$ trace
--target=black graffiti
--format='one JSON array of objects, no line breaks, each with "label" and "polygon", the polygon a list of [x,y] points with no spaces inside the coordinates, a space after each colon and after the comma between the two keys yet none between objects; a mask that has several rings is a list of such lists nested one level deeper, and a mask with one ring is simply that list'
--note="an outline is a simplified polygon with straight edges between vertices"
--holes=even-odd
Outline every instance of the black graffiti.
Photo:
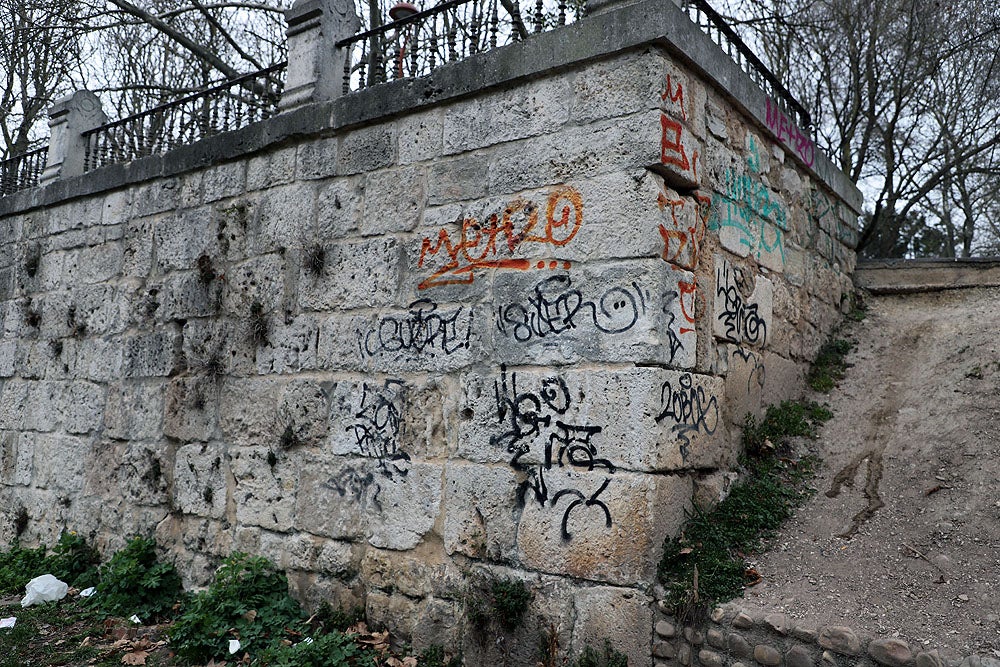
[{"label": "black graffiti", "polygon": [[747,378],[747,392],[750,392],[755,378],[759,387],[763,389],[765,382],[765,374],[766,370],[762,358],[753,352],[737,346],[734,349],[735,354],[743,360],[748,366],[752,366]]},{"label": "black graffiti", "polygon": [[[718,316],[718,320],[725,326],[725,339],[737,343],[745,342],[752,345],[762,345],[766,343],[767,324],[760,315],[758,304],[749,304],[745,302],[738,284],[731,283],[728,265],[718,268],[716,274],[717,282],[716,297],[722,297],[722,309]],[[735,281],[739,282],[739,275]]]},{"label": "black graffiti", "polygon": [[645,297],[640,287],[634,282],[628,287],[615,286],[606,291],[597,300],[586,300],[580,290],[572,286],[571,278],[567,275],[555,275],[536,284],[532,292],[523,303],[512,303],[498,307],[496,325],[503,335],[513,336],[519,343],[555,335],[586,325],[591,325],[602,333],[611,334],[623,333],[635,326],[640,316],[646,309]]},{"label": "black graffiti", "polygon": [[386,315],[382,317],[374,328],[366,332],[358,332],[361,355],[374,356],[381,353],[409,351],[419,354],[434,354],[441,353],[448,355],[469,347],[473,320],[473,312],[462,305],[453,311],[439,311],[436,303],[428,299],[420,299],[410,304],[406,315],[398,317]]},{"label": "black graffiti", "polygon": [[666,323],[666,329],[668,340],[670,356],[669,363],[673,363],[677,353],[684,349],[683,343],[675,330],[676,315],[673,311],[673,303],[679,299],[679,292],[672,290],[664,294],[664,300],[663,313],[669,319]]},{"label": "black graffiti", "polygon": [[399,449],[398,441],[405,389],[405,384],[400,380],[390,379],[385,381],[381,388],[374,388],[364,383],[360,407],[354,416],[358,421],[347,428],[348,432],[353,432],[362,454],[377,459],[380,471],[389,479],[394,479],[395,475],[404,476],[408,473],[409,454]]},{"label": "black graffiti", "polygon": [[[518,390],[516,373],[507,374],[506,366],[501,366],[501,377],[494,385],[498,420],[507,428],[501,434],[491,436],[491,445],[503,448],[512,455],[510,466],[527,476],[517,487],[517,501],[523,507],[529,494],[544,508],[547,501],[553,508],[559,499],[568,494],[578,498],[564,510],[562,525],[562,538],[568,540],[572,538],[566,526],[572,511],[581,504],[600,507],[605,511],[607,528],[612,525],[610,511],[598,498],[611,480],[607,478],[601,488],[589,497],[578,489],[563,489],[551,495],[545,477],[545,472],[556,466],[592,471],[596,468],[603,468],[610,474],[615,474],[615,467],[609,460],[600,457],[592,438],[602,432],[602,426],[569,423],[561,419],[571,408],[570,393],[562,377],[545,378],[537,392]],[[532,444],[539,440],[545,444],[541,463],[527,464],[521,459],[530,452]]]},{"label": "black graffiti", "polygon": [[322,483],[321,486],[335,492],[341,497],[349,495],[356,500],[363,501],[371,488],[370,502],[381,512],[382,508],[379,498],[381,487],[371,471],[363,471],[350,465],[335,476]]},{"label": "black graffiti", "polygon": [[654,418],[657,423],[669,418],[676,422],[672,429],[679,439],[682,458],[686,459],[689,452],[692,434],[703,433],[707,435],[713,435],[719,423],[719,411],[717,397],[708,395],[702,386],[694,386],[692,375],[686,372],[678,380],[676,389],[669,380],[661,385],[661,412]]}]

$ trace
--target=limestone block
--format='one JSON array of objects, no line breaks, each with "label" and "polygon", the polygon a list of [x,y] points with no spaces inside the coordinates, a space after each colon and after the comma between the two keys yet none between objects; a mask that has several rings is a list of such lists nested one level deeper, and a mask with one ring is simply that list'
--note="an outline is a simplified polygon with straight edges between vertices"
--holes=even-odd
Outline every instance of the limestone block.
[{"label": "limestone block", "polygon": [[741,268],[731,263],[720,255],[715,255],[715,288],[713,296],[713,333],[717,338],[734,343],[754,347],[763,347],[767,343],[768,332],[776,326],[773,320],[773,286],[771,280],[759,275],[752,278]]},{"label": "limestone block", "polygon": [[642,367],[611,370],[568,370],[559,374],[542,371],[505,371],[493,376],[469,374],[462,377],[462,421],[459,426],[459,454],[466,460],[489,463],[510,462],[526,470],[539,466],[545,469],[575,469],[605,472],[621,467],[631,470],[667,470],[685,467],[715,467],[728,446],[727,430],[719,402],[723,395],[723,379],[656,368]]},{"label": "limestone block", "polygon": [[487,466],[479,464],[464,464],[456,462],[447,464],[445,471],[445,501],[444,546],[448,554],[460,553],[470,557],[502,562],[512,559],[515,554],[515,545],[517,526],[512,510],[516,505],[518,482],[516,472],[508,466]]},{"label": "limestone block", "polygon": [[441,466],[413,462],[405,474],[396,474],[390,478],[378,469],[377,460],[365,458],[336,457],[331,459],[307,461],[304,465],[296,501],[295,524],[297,528],[316,534],[337,539],[364,538],[373,546],[397,550],[413,549],[433,527],[438,517],[441,495]]},{"label": "limestone block", "polygon": [[656,136],[658,140],[656,144],[660,150],[659,160],[651,166],[661,175],[669,186],[675,188],[696,188],[701,185],[702,155],[705,149],[702,143],[686,125],[685,121],[676,119],[678,112],[674,110],[668,111],[661,110],[656,128],[650,127],[646,134]]},{"label": "limestone block", "polygon": [[573,79],[571,119],[581,123],[620,116],[658,107],[664,90],[665,80],[663,69],[664,60],[658,54],[629,54],[589,65],[577,73]]},{"label": "limestone block", "polygon": [[125,223],[123,243],[122,276],[143,277],[149,275],[152,267],[152,254],[154,243],[154,235],[155,223],[153,218],[131,218]]},{"label": "limestone block", "polygon": [[696,347],[694,323],[688,321],[687,310],[694,310],[685,286],[694,284],[693,274],[674,270],[659,259],[586,266],[568,271],[544,270],[503,274],[496,277],[491,318],[493,357],[499,361],[511,364],[526,363],[557,365],[587,361],[655,363],[684,368],[694,366]]},{"label": "limestone block", "polygon": [[214,378],[224,375],[237,376],[253,374],[255,369],[254,355],[257,350],[251,340],[249,323],[243,320],[213,319],[192,319],[186,322],[183,328],[183,355],[189,372],[196,375]]},{"label": "limestone block", "polygon": [[68,387],[66,382],[50,381],[42,381],[29,384],[28,394],[25,404],[24,429],[45,432],[55,431],[58,427],[62,416],[61,412],[65,405],[66,392]]},{"label": "limestone block", "polygon": [[439,553],[402,552],[371,548],[367,548],[360,564],[360,574],[362,579],[369,586],[385,589],[393,589],[410,597],[419,598],[429,596],[446,597],[461,597],[466,587],[465,574],[453,560],[441,558]]},{"label": "limestone block", "polygon": [[73,434],[83,434],[92,432],[99,429],[101,425],[107,396],[107,389],[102,385],[84,381],[72,381],[67,384],[62,397],[63,407],[62,411],[63,421],[63,429],[67,432]]},{"label": "limestone block", "polygon": [[64,311],[56,314],[57,325],[61,325],[63,334],[77,338],[122,333],[125,329],[130,317],[128,310],[130,303],[130,290],[125,287],[118,287],[109,283],[78,288],[73,291]]},{"label": "limestone block", "polygon": [[573,634],[572,654],[579,655],[584,649],[585,643],[590,639],[593,648],[601,650],[600,641],[607,636],[613,648],[626,654],[630,665],[650,667],[651,663],[650,651],[653,621],[649,601],[645,595],[634,589],[603,586],[578,589],[574,602],[576,617]]},{"label": "limestone block", "polygon": [[237,318],[247,321],[252,317],[252,310],[256,304],[261,308],[263,313],[269,316],[280,314],[284,307],[286,262],[282,253],[270,253],[249,259],[229,268],[226,272],[225,280],[226,286],[222,302],[222,306],[225,312],[234,314]]},{"label": "limestone block", "polygon": [[179,183],[176,178],[165,178],[135,187],[131,196],[134,205],[133,209],[135,217],[142,217],[174,209],[180,204],[179,198],[180,190]]},{"label": "limestone block", "polygon": [[353,454],[375,459],[385,475],[405,474],[412,459],[446,458],[452,449],[451,426],[454,420],[455,402],[449,399],[452,383],[442,379],[432,378],[423,381],[389,378],[380,382],[365,380],[340,380],[329,389],[330,397],[328,450],[335,455]]},{"label": "limestone block", "polygon": [[429,164],[427,170],[427,203],[432,205],[474,199],[486,196],[490,163],[486,154],[478,153],[451,159],[438,159]]},{"label": "limestone block", "polygon": [[139,333],[126,336],[124,340],[123,371],[126,378],[149,377],[164,377],[174,374],[183,366],[182,337],[175,325],[149,333]]},{"label": "limestone block", "polygon": [[[151,299],[145,298],[137,305],[143,315],[149,310],[153,310],[152,317],[157,323],[167,323],[175,320],[199,317],[211,317],[221,313],[223,301],[223,295],[226,290],[222,268],[219,262],[204,255],[205,260],[197,260],[191,271],[175,271],[168,274],[160,282],[150,285],[150,289],[156,289],[156,294]],[[197,269],[198,265],[206,268],[206,274]],[[154,311],[152,305],[154,301],[157,305]]]},{"label": "limestone block", "polygon": [[[33,462],[32,484],[36,488],[73,494],[81,490],[84,482],[84,471],[91,449],[89,439],[59,434],[37,434],[32,438]],[[18,445],[26,445],[23,439]]]},{"label": "limestone block", "polygon": [[431,159],[442,155],[443,137],[443,113],[441,109],[432,110],[405,116],[397,121],[397,129],[399,157],[399,164],[407,164]]},{"label": "limestone block", "polygon": [[288,320],[276,322],[268,336],[268,345],[258,349],[256,353],[256,372],[262,375],[295,373],[317,369],[317,347],[320,331],[320,318],[311,314],[297,316]]},{"label": "limestone block", "polygon": [[529,567],[552,573],[623,585],[638,585],[652,578],[664,538],[679,529],[691,499],[691,481],[683,477],[638,474],[621,471],[611,474],[604,472],[555,469],[544,473],[547,496],[529,488],[519,523],[517,541],[523,563]]},{"label": "limestone block", "polygon": [[364,208],[359,227],[360,234],[365,236],[412,231],[419,223],[419,214],[425,203],[426,190],[424,168],[408,166],[374,172],[367,174],[364,189]]},{"label": "limestone block", "polygon": [[722,346],[727,356],[727,371],[725,381],[725,412],[734,426],[741,427],[744,423],[747,413],[756,417],[761,415],[763,404],[762,398],[767,376],[767,368],[764,361],[764,353],[745,347],[730,344]]},{"label": "limestone block", "polygon": [[70,287],[82,284],[91,284],[104,282],[118,275],[122,269],[124,248],[122,244],[114,242],[90,246],[75,252],[69,252],[63,265],[62,279],[65,286]]},{"label": "limestone block", "polygon": [[337,159],[337,174],[342,175],[370,172],[394,164],[396,160],[396,130],[394,126],[382,124],[351,131],[341,138]]},{"label": "limestone block", "polygon": [[343,370],[360,371],[369,369],[369,363],[361,354],[358,344],[359,332],[367,331],[373,325],[371,316],[340,313],[316,315],[319,329],[317,344],[317,368],[324,370]]},{"label": "limestone block", "polygon": [[324,139],[318,139],[300,143],[297,149],[295,170],[296,178],[309,180],[330,177],[334,175],[336,171],[337,145],[339,140],[335,137]]},{"label": "limestone block", "polygon": [[302,461],[299,455],[277,453],[269,447],[239,447],[232,451],[230,464],[235,484],[233,488],[237,523],[243,526],[259,526],[266,529],[284,532],[291,531],[294,520],[295,498],[298,475],[297,465]]},{"label": "limestone block", "polygon": [[806,364],[800,364],[769,352],[765,352],[763,362],[766,369],[765,382],[762,395],[767,397],[768,403],[776,403],[801,397],[808,368]]},{"label": "limestone block", "polygon": [[256,254],[262,254],[301,244],[303,240],[309,238],[314,227],[317,189],[313,182],[307,181],[270,188],[257,194],[248,226],[247,241],[249,250]]},{"label": "limestone block", "polygon": [[30,484],[32,479],[33,461],[32,434],[24,433],[19,434],[13,431],[5,431],[0,436],[0,484],[11,486],[16,485],[26,486]]},{"label": "limestone block", "polygon": [[738,474],[734,472],[727,472],[718,471],[711,473],[698,475],[693,481],[693,487],[692,500],[694,505],[703,512],[709,512],[729,496],[730,491],[738,478]]},{"label": "limestone block", "polygon": [[459,304],[439,303],[429,296],[413,302],[405,309],[383,309],[372,315],[356,333],[357,350],[364,365],[377,372],[394,373],[428,370],[441,373],[459,369],[492,356],[484,346],[488,342],[491,313],[487,307]]},{"label": "limestone block", "polygon": [[0,429],[18,431],[24,428],[29,392],[33,383],[16,379],[0,383]]},{"label": "limestone block", "polygon": [[159,409],[162,415],[163,435],[182,441],[207,441],[215,438],[218,422],[219,400],[219,384],[216,378],[200,376],[184,376],[171,379],[165,390],[165,398],[162,386],[157,396]]},{"label": "limestone block", "polygon": [[650,138],[651,128],[656,127],[658,135],[661,111],[652,110],[623,117],[596,122],[588,125],[567,127],[554,134],[501,145],[491,150],[488,180],[489,193],[499,195],[606,174],[633,172],[642,173],[646,168],[658,164],[661,158],[660,142]]},{"label": "limestone block", "polygon": [[247,165],[246,186],[247,191],[268,189],[278,185],[288,184],[294,180],[296,163],[296,148],[292,146],[270,152],[266,154],[252,158]]},{"label": "limestone block", "polygon": [[395,238],[388,237],[352,242],[338,242],[325,247],[326,260],[331,269],[315,281],[306,281],[300,285],[299,306],[305,310],[343,310],[355,308],[391,305],[395,300],[395,292],[399,279],[401,260],[399,243]]},{"label": "limestone block", "polygon": [[164,444],[157,444],[133,442],[121,447],[121,462],[117,470],[118,485],[121,495],[130,503],[142,506],[159,506],[169,502],[169,476],[173,468],[172,448]]},{"label": "limestone block", "polygon": [[554,132],[569,118],[570,82],[564,77],[553,77],[530,82],[524,85],[479,96],[446,107],[443,115],[444,155],[459,153],[496,144]]},{"label": "limestone block", "polygon": [[[203,254],[213,258],[219,258],[225,254],[220,246],[216,222],[217,216],[210,207],[202,206],[163,216],[156,220],[153,236],[157,270],[163,272],[195,268],[198,258]],[[130,244],[126,239],[125,248],[125,266],[128,266],[130,259]]]},{"label": "limestone block", "polygon": [[[211,203],[223,199],[237,196],[244,193],[247,174],[247,162],[243,160],[215,165],[205,169],[202,173],[203,198],[200,203]],[[189,204],[192,200],[184,199],[184,204]]]},{"label": "limestone block", "polygon": [[216,442],[181,446],[177,451],[173,479],[173,505],[183,513],[218,519],[225,515],[227,503],[228,489],[229,462],[225,444]]},{"label": "limestone block", "polygon": [[0,340],[0,378],[6,378],[13,377],[16,371],[15,360],[16,360],[17,340]]},{"label": "limestone block", "polygon": [[317,206],[317,242],[321,245],[328,240],[340,239],[350,236],[359,230],[362,220],[362,211],[364,192],[365,177],[362,175],[354,177],[343,177],[324,183],[318,193]]}]

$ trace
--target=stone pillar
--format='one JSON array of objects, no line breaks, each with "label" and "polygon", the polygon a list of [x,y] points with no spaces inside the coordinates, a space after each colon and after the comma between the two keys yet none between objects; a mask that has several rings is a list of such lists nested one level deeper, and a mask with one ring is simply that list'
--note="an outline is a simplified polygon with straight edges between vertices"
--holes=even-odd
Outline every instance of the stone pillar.
[{"label": "stone pillar", "polygon": [[39,184],[44,185],[55,180],[83,174],[86,148],[86,141],[81,135],[85,131],[98,127],[107,122],[100,100],[93,92],[82,90],[56,101],[49,109],[50,138],[46,166],[39,179]]},{"label": "stone pillar", "polygon": [[283,110],[291,109],[312,102],[334,99],[340,95],[343,89],[344,65],[349,49],[338,49],[334,46],[337,41],[355,34],[362,24],[356,14],[353,0],[296,0],[292,8],[286,11],[288,58],[288,65],[285,88],[279,106]]}]

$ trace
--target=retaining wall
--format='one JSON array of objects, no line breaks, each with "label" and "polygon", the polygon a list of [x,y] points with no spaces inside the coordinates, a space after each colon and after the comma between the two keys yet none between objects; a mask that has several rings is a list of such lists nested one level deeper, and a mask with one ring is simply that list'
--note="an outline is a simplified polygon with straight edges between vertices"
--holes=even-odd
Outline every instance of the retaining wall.
[{"label": "retaining wall", "polygon": [[[672,3],[639,3],[443,68],[424,80],[395,82],[279,115],[275,119],[160,156],[107,168],[0,200],[0,542],[52,543],[63,528],[82,532],[108,553],[134,533],[152,533],[191,586],[205,583],[220,559],[236,549],[266,555],[288,571],[295,593],[307,602],[365,606],[370,620],[422,645],[463,646],[468,664],[536,664],[541,628],[566,652],[609,638],[637,665],[650,665],[656,611],[650,592],[663,539],[676,533],[692,503],[713,503],[732,481],[740,423],[765,405],[800,393],[805,368],[848,304],[860,196],[810,143],[790,133],[787,119]],[[524,580],[535,595],[521,630],[471,629],[463,609],[477,571]]]}]

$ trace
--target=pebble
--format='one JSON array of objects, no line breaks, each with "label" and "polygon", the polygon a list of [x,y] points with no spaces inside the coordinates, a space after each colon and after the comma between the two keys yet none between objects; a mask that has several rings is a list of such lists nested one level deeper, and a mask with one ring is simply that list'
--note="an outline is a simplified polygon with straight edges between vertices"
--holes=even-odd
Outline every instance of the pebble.
[{"label": "pebble", "polygon": [[700,663],[706,667],[723,667],[725,663],[724,658],[718,653],[704,649],[698,652],[698,659]]},{"label": "pebble", "polygon": [[860,641],[856,634],[849,628],[844,626],[826,626],[820,629],[817,640],[820,646],[840,654],[854,656],[860,654],[861,650],[861,646]]},{"label": "pebble", "polygon": [[781,663],[781,654],[777,649],[771,646],[762,644],[755,646],[753,653],[754,660],[760,664],[770,667],[775,667]]},{"label": "pebble", "polygon": [[749,629],[753,627],[754,623],[753,619],[745,613],[741,612],[734,617],[732,623],[733,627],[741,629]]},{"label": "pebble", "polygon": [[655,631],[658,636],[665,638],[672,638],[675,636],[676,630],[674,625],[664,620],[659,620],[655,626]]},{"label": "pebble", "polygon": [[699,645],[704,643],[704,635],[701,631],[689,626],[684,628],[683,634],[685,639],[690,643],[694,645]]},{"label": "pebble", "polygon": [[685,643],[681,643],[677,650],[677,658],[679,662],[683,665],[690,665],[691,661],[691,650],[689,645]]},{"label": "pebble", "polygon": [[733,633],[728,638],[728,644],[729,652],[734,656],[740,658],[749,658],[752,654],[753,649],[748,641],[739,634]]},{"label": "pebble", "polygon": [[920,652],[916,655],[915,662],[916,667],[944,667],[938,651],[936,649],[928,652]]},{"label": "pebble", "polygon": [[717,628],[710,628],[706,633],[707,643],[716,648],[723,648],[725,645],[725,634]]},{"label": "pebble", "polygon": [[766,626],[773,631],[781,635],[787,635],[789,630],[790,625],[787,618],[784,614],[776,613],[765,615],[763,621]]},{"label": "pebble", "polygon": [[908,644],[898,639],[888,638],[873,640],[868,647],[868,653],[873,659],[882,664],[891,667],[901,667],[912,659],[912,654]]},{"label": "pebble", "polygon": [[661,641],[656,641],[653,647],[653,653],[654,657],[665,659],[671,659],[675,657],[676,653],[675,649],[669,642]]},{"label": "pebble", "polygon": [[789,649],[785,656],[785,662],[788,667],[815,667],[815,660],[811,652],[804,646],[797,645]]}]

